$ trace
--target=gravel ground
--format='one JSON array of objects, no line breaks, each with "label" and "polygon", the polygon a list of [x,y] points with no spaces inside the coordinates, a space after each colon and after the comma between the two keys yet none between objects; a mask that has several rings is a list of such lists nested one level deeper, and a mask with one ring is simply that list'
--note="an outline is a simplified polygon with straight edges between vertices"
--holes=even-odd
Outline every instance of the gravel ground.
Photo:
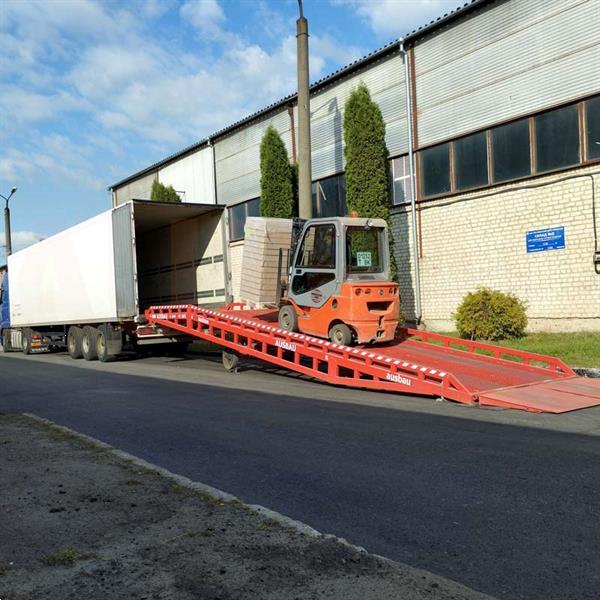
[{"label": "gravel ground", "polygon": [[47,598],[58,599],[132,598],[165,599],[310,599],[314,598],[367,599],[476,599],[484,596],[451,581],[367,553],[328,536],[314,536],[284,526],[237,501],[227,502],[178,484],[168,478],[116,456],[112,451],[24,416],[0,415],[0,599],[7,600]]}]

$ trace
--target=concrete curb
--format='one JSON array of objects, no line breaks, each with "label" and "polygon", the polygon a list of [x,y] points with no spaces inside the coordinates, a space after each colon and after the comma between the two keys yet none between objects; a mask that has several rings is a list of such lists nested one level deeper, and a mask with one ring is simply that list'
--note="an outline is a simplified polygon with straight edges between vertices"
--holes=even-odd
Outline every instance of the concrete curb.
[{"label": "concrete curb", "polygon": [[380,555],[369,553],[365,548],[352,544],[346,540],[335,535],[322,533],[308,525],[263,506],[255,504],[247,504],[237,497],[219,489],[200,482],[196,482],[184,476],[175,473],[112,446],[95,438],[71,429],[65,426],[59,425],[50,420],[31,413],[23,413],[24,416],[56,430],[82,440],[91,445],[105,450],[117,458],[158,474],[189,490],[207,495],[213,499],[242,506],[251,512],[267,519],[275,521],[284,527],[313,538],[330,539],[361,553],[368,553],[388,563],[396,564],[395,561]]}]

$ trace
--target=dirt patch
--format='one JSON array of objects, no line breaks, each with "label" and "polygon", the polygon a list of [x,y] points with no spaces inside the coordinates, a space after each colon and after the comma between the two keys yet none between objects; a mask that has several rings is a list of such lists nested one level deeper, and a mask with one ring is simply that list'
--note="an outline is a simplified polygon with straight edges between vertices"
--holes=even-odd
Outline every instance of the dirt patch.
[{"label": "dirt patch", "polygon": [[48,598],[59,599],[87,599],[126,598],[227,600],[234,599],[407,599],[476,599],[484,596],[448,580],[368,554],[332,538],[307,535],[253,511],[238,501],[228,502],[191,489],[115,456],[112,452],[23,416],[0,415],[0,540],[0,599],[5,600]]}]

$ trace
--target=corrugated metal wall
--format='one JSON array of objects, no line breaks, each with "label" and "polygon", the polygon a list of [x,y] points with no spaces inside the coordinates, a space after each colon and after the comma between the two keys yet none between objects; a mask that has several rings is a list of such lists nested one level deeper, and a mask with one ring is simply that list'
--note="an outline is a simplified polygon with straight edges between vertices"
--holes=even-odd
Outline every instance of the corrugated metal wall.
[{"label": "corrugated metal wall", "polygon": [[213,152],[213,147],[205,147],[158,170],[158,180],[167,186],[172,185],[176,191],[180,193],[182,201],[190,203],[215,203],[214,183]]},{"label": "corrugated metal wall", "polygon": [[157,178],[158,174],[156,171],[145,176],[133,181],[122,187],[121,187],[116,190],[116,205],[120,205],[133,199],[150,199],[151,190],[153,181]]},{"label": "corrugated metal wall", "polygon": [[[373,98],[380,106],[386,125],[386,139],[391,156],[407,152],[407,127],[403,59],[399,54],[395,54],[311,96],[311,138],[313,179],[319,179],[344,171],[343,148],[343,107],[350,93],[362,82],[367,85]],[[272,124],[280,133],[290,156],[292,156],[290,119],[286,108],[271,116],[215,142],[218,197],[219,203],[234,204],[258,197],[260,193],[259,150],[260,142],[268,125]],[[298,107],[294,107],[294,120],[297,140]]]},{"label": "corrugated metal wall", "polygon": [[600,0],[500,0],[470,15],[452,27],[444,28],[418,42],[415,48],[419,146],[423,146],[590,94],[600,91]]},{"label": "corrugated metal wall", "polygon": [[[367,69],[352,75],[311,96],[311,127],[312,171],[313,179],[320,179],[344,171],[343,146],[343,114],[344,106],[351,92],[362,82],[366,84],[374,101],[378,103],[386,124],[386,142],[391,156],[407,152],[407,128],[403,57],[397,53],[372,65]],[[297,124],[297,113],[294,120]]]},{"label": "corrugated metal wall", "polygon": [[217,177],[217,194],[219,203],[231,205],[258,197],[260,193],[260,164],[259,149],[261,140],[270,123],[279,132],[291,157],[291,137],[290,118],[285,108],[272,116],[265,118],[215,142],[215,153]]}]

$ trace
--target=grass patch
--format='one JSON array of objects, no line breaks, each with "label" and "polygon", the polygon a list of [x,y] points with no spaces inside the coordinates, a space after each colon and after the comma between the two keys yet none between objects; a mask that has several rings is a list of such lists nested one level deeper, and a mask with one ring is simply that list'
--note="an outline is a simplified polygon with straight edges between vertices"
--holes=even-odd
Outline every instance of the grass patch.
[{"label": "grass patch", "polygon": [[500,344],[512,348],[557,357],[573,367],[600,367],[600,333],[582,332],[578,333],[531,333],[520,339],[506,340]]},{"label": "grass patch", "polygon": [[142,482],[136,479],[128,479],[127,481],[126,479],[125,485],[130,486],[137,486],[142,485]]},{"label": "grass patch", "polygon": [[95,555],[91,554],[85,554],[73,548],[65,548],[59,550],[53,554],[45,556],[42,559],[45,564],[49,566],[72,566],[80,561],[95,558]]},{"label": "grass patch", "polygon": [[[496,343],[484,342],[491,344],[554,357],[561,359],[572,367],[600,367],[600,333],[592,332],[577,332],[575,333],[531,333],[519,339],[507,339]],[[442,334],[455,337],[459,335],[455,332],[444,333]],[[442,342],[431,341],[438,346]],[[458,344],[457,349],[461,349]]]},{"label": "grass patch", "polygon": [[259,531],[260,530],[266,530],[281,529],[282,527],[281,523],[278,521],[274,519],[270,518],[267,518],[261,522],[258,526]]},{"label": "grass patch", "polygon": [[13,568],[13,566],[0,564],[0,577],[7,576]]}]

